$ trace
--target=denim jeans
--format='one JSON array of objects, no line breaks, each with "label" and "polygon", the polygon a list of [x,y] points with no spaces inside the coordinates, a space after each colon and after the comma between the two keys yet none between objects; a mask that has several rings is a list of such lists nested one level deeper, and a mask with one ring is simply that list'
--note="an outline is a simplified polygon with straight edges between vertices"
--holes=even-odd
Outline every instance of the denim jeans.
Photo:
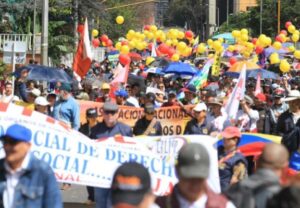
[{"label": "denim jeans", "polygon": [[96,208],[110,208],[112,207],[111,200],[111,190],[108,188],[95,188],[94,196],[96,204]]}]

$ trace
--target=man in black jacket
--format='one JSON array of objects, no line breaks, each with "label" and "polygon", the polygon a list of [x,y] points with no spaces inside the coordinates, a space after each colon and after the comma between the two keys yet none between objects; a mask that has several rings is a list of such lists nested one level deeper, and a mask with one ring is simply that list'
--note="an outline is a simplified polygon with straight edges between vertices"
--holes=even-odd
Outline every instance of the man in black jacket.
[{"label": "man in black jacket", "polygon": [[279,119],[278,117],[277,130],[278,134],[283,137],[282,139],[282,143],[287,147],[290,153],[294,152],[300,148],[300,92],[297,90],[291,90],[287,98],[283,99],[284,101],[288,102],[289,106],[289,110],[280,115]]}]

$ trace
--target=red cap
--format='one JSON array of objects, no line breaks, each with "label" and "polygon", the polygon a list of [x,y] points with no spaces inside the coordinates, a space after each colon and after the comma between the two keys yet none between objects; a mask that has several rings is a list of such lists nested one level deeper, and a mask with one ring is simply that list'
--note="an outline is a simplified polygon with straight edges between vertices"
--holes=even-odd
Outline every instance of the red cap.
[{"label": "red cap", "polygon": [[260,93],[256,95],[256,97],[259,101],[264,102],[266,102],[266,95],[262,93]]},{"label": "red cap", "polygon": [[221,134],[223,138],[232,138],[236,137],[241,138],[242,134],[241,136],[241,130],[240,132],[239,128],[231,126],[230,126],[226,128],[225,129]]}]

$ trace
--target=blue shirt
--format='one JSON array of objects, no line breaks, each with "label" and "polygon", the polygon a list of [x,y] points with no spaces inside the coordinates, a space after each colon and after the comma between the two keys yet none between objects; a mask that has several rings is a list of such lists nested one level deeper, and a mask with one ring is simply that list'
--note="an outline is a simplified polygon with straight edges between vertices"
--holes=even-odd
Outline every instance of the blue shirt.
[{"label": "blue shirt", "polygon": [[57,120],[62,121],[66,123],[72,127],[73,129],[78,130],[80,126],[80,112],[79,105],[75,99],[71,96],[66,100],[60,100],[55,103],[53,111],[53,117]]},{"label": "blue shirt", "polygon": [[97,139],[111,137],[117,135],[119,135],[131,137],[133,136],[131,127],[130,127],[125,124],[118,122],[112,127],[107,127],[105,123],[106,122],[103,122],[99,123],[91,129],[91,136],[89,136],[93,139]]}]

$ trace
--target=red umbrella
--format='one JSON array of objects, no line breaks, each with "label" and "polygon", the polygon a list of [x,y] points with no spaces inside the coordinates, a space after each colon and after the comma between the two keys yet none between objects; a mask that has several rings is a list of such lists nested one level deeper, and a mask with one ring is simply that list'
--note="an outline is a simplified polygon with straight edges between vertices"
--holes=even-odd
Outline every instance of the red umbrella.
[{"label": "red umbrella", "polygon": [[142,58],[143,57],[139,54],[135,52],[131,52],[128,54],[133,61],[140,61]]}]

